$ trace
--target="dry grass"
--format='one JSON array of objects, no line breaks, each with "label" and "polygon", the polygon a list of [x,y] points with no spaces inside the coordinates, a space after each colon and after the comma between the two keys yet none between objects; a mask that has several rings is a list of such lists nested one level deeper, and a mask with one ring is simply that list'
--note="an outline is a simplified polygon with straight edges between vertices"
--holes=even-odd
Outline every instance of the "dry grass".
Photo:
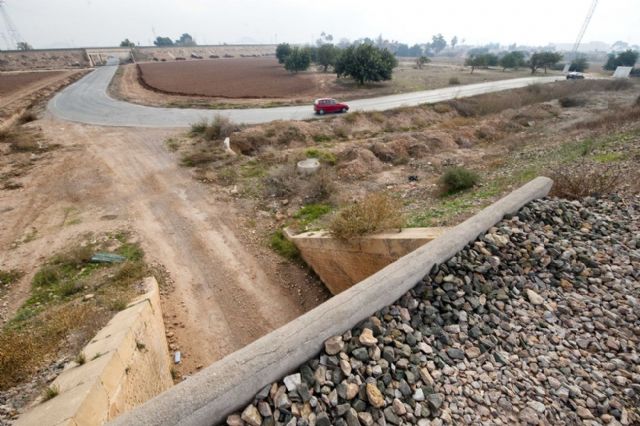
[{"label": "dry grass", "polygon": [[554,182],[551,192],[552,196],[569,199],[577,199],[588,196],[603,196],[615,192],[620,188],[621,180],[623,175],[617,165],[609,164],[598,164],[584,160],[577,163],[556,168],[549,173]]},{"label": "dry grass", "polygon": [[333,219],[329,226],[329,230],[334,237],[345,240],[385,230],[398,229],[404,225],[404,220],[401,210],[402,206],[398,200],[391,197],[385,193],[374,193],[367,196],[361,201],[355,203],[340,210]]},{"label": "dry grass", "polygon": [[240,126],[232,122],[228,117],[220,115],[216,115],[211,122],[204,120],[198,122],[191,125],[191,136],[199,136],[208,141],[211,141],[219,139],[223,139],[240,130]]},{"label": "dry grass", "polygon": [[633,107],[625,109],[610,111],[602,114],[591,120],[580,122],[575,125],[576,128],[594,130],[614,130],[627,123],[640,121],[640,107]]},{"label": "dry grass", "polygon": [[625,90],[634,86],[628,82],[601,80],[579,80],[581,81],[563,82],[542,85],[536,84],[524,88],[448,101],[447,104],[457,111],[460,116],[468,117],[482,116],[537,103],[547,102],[551,100],[563,98],[590,91],[605,90]]}]

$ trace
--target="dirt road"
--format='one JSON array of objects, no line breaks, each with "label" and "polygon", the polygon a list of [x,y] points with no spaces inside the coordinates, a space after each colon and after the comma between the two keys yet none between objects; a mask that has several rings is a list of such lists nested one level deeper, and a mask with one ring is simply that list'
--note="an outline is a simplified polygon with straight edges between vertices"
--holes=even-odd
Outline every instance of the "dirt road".
[{"label": "dirt road", "polygon": [[[186,169],[181,168],[162,143],[172,131],[116,128],[100,128],[50,119],[43,122],[45,135],[53,142],[62,144],[66,151],[56,165],[44,166],[35,183],[42,185],[22,194],[14,192],[1,200],[13,208],[0,214],[4,224],[0,229],[0,240],[7,251],[9,264],[30,268],[25,262],[37,263],[34,253],[43,259],[52,245],[57,246],[81,232],[127,227],[140,237],[142,245],[151,261],[163,264],[175,283],[173,290],[165,293],[163,304],[167,327],[175,336],[175,343],[183,355],[182,372],[189,373],[222,357],[296,317],[325,299],[323,288],[305,288],[306,274],[301,268],[285,270],[274,253],[243,241],[243,226],[230,206],[218,200],[218,194],[209,187],[195,182]],[[79,224],[62,228],[62,213],[70,208],[77,209]],[[32,227],[36,229],[35,236],[16,248],[10,249],[11,242],[19,239]],[[26,283],[17,302],[29,293]],[[115,218],[115,224],[106,219]]]}]

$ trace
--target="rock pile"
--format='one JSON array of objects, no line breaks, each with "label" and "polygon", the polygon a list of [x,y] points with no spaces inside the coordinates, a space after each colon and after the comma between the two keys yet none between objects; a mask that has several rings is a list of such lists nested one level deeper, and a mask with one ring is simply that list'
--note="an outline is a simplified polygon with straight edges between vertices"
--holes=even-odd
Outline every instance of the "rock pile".
[{"label": "rock pile", "polygon": [[628,200],[613,199],[586,199],[581,202],[547,199],[529,203],[516,216],[505,219],[443,265],[437,267],[401,299],[340,336],[327,339],[323,352],[280,381],[264,388],[244,411],[227,417],[228,425],[349,425],[532,424],[640,424],[640,240],[640,197]]}]

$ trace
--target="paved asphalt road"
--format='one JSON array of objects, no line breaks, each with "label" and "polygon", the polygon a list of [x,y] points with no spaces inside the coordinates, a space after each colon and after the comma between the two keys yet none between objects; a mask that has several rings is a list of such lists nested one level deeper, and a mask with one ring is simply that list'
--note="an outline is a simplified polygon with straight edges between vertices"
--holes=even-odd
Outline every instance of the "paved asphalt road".
[{"label": "paved asphalt road", "polygon": [[[210,118],[217,114],[225,115],[235,122],[249,124],[262,123],[277,120],[303,120],[315,117],[311,106],[299,106],[253,109],[207,110],[199,109],[167,108],[148,107],[113,99],[107,95],[107,88],[117,69],[117,66],[104,66],[97,69],[59,93],[49,102],[48,109],[57,117],[71,121],[105,126],[150,127],[187,127],[198,120]],[[351,111],[384,110],[405,106],[412,106],[424,103],[432,103],[445,100],[522,87],[536,83],[547,83],[564,79],[562,76],[521,78],[459,86],[358,100],[348,101]]]}]

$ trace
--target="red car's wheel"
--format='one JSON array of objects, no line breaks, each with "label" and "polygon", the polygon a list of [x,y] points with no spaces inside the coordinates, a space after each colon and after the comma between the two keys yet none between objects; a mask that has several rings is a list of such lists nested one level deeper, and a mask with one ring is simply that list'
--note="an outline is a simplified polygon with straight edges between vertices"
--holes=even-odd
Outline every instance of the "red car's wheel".
[{"label": "red car's wheel", "polygon": [[323,115],[324,115],[325,111],[322,109],[321,108],[318,112],[318,114]]},{"label": "red car's wheel", "polygon": [[342,108],[341,112],[344,113],[345,113],[349,110],[346,108]]}]

